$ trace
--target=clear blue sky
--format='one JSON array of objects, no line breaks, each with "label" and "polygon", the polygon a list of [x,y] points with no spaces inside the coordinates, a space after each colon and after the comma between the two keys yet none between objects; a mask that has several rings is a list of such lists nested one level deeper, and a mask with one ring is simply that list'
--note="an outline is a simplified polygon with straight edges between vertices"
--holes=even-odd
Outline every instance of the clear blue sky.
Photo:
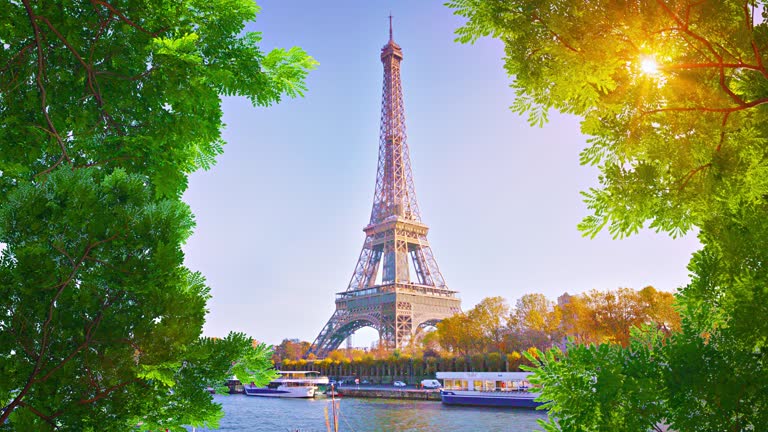
[{"label": "clear blue sky", "polygon": [[[578,153],[585,143],[576,118],[554,114],[545,128],[533,128],[508,108],[514,97],[502,66],[503,44],[486,38],[471,46],[454,43],[453,31],[463,22],[439,2],[377,1],[339,1],[329,2],[261,0],[262,14],[247,29],[264,32],[263,48],[301,46],[321,63],[308,79],[309,91],[304,99],[288,100],[271,108],[253,108],[245,99],[229,98],[224,101],[226,151],[212,170],[194,174],[185,197],[196,215],[197,231],[185,247],[187,266],[205,273],[213,292],[204,334],[217,337],[235,329],[272,344],[287,337],[312,341],[334,311],[334,293],[346,289],[364,239],[362,230],[370,215],[375,180],[382,79],[379,51],[388,39],[387,15],[394,14],[394,37],[404,50],[402,71],[408,135],[417,194],[424,222],[431,227],[429,239],[449,287],[459,291],[465,311],[487,296],[504,296],[512,304],[524,293],[540,292],[553,299],[564,292],[651,286],[670,291],[688,283],[687,261],[699,244],[693,236],[677,240],[647,232],[616,242],[606,233],[593,240],[582,238],[575,225],[588,213],[578,192],[596,184],[596,169],[578,164]],[[355,345],[366,345],[376,332],[364,329],[355,337]]]}]

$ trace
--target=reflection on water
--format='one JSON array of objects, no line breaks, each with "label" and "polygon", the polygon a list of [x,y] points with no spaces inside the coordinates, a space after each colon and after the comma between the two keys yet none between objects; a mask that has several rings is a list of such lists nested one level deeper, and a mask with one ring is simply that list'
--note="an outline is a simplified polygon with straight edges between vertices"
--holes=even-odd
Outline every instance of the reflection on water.
[{"label": "reflection on water", "polygon": [[373,410],[374,418],[373,425],[381,425],[390,426],[394,429],[401,430],[416,430],[420,431],[429,429],[429,418],[432,414],[427,414],[428,409],[438,404],[434,403],[428,403],[420,407],[416,404],[410,401],[369,400],[365,406]]},{"label": "reflection on water", "polygon": [[[338,428],[343,432],[403,431],[424,432],[470,431],[474,432],[485,431],[511,432],[538,430],[536,420],[545,417],[545,413],[531,410],[447,406],[439,402],[343,398],[340,403],[341,417]],[[302,432],[326,432],[324,408],[330,407],[330,399],[288,399],[249,397],[241,395],[215,396],[215,400],[223,405],[225,416],[221,423],[221,431],[241,431],[286,432],[298,430]]]}]

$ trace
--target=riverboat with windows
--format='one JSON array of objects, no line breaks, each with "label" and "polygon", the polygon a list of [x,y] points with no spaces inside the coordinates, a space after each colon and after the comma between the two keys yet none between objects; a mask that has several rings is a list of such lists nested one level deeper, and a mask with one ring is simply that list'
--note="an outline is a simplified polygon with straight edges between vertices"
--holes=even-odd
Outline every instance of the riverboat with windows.
[{"label": "riverboat with windows", "polygon": [[529,408],[535,408],[543,404],[533,400],[541,394],[537,392],[530,392],[531,384],[526,380],[531,374],[527,372],[437,372],[437,378],[443,380],[443,388],[440,393],[443,404]]},{"label": "riverboat with windows", "polygon": [[323,387],[327,386],[329,382],[328,377],[319,375],[321,373],[314,371],[277,371],[280,376],[272,381],[265,387],[257,387],[253,385],[244,385],[244,393],[249,396],[276,397],[299,398],[313,398],[319,387]]}]

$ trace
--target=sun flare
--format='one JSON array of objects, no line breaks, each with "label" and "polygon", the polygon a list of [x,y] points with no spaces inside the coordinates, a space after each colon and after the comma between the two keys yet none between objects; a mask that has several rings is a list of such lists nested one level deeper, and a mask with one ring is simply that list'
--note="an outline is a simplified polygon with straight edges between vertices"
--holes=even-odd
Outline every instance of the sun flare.
[{"label": "sun flare", "polygon": [[659,73],[658,63],[656,61],[654,57],[646,56],[641,59],[640,68],[643,73],[647,75],[655,75]]}]

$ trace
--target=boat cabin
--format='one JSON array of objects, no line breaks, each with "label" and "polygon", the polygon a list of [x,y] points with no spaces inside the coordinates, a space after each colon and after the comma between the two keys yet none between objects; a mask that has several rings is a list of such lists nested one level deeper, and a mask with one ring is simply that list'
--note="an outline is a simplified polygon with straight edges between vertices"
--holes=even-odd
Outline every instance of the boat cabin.
[{"label": "boat cabin", "polygon": [[443,380],[443,390],[455,390],[485,392],[526,392],[531,386],[527,379],[532,373],[527,372],[437,372],[437,378]]}]

